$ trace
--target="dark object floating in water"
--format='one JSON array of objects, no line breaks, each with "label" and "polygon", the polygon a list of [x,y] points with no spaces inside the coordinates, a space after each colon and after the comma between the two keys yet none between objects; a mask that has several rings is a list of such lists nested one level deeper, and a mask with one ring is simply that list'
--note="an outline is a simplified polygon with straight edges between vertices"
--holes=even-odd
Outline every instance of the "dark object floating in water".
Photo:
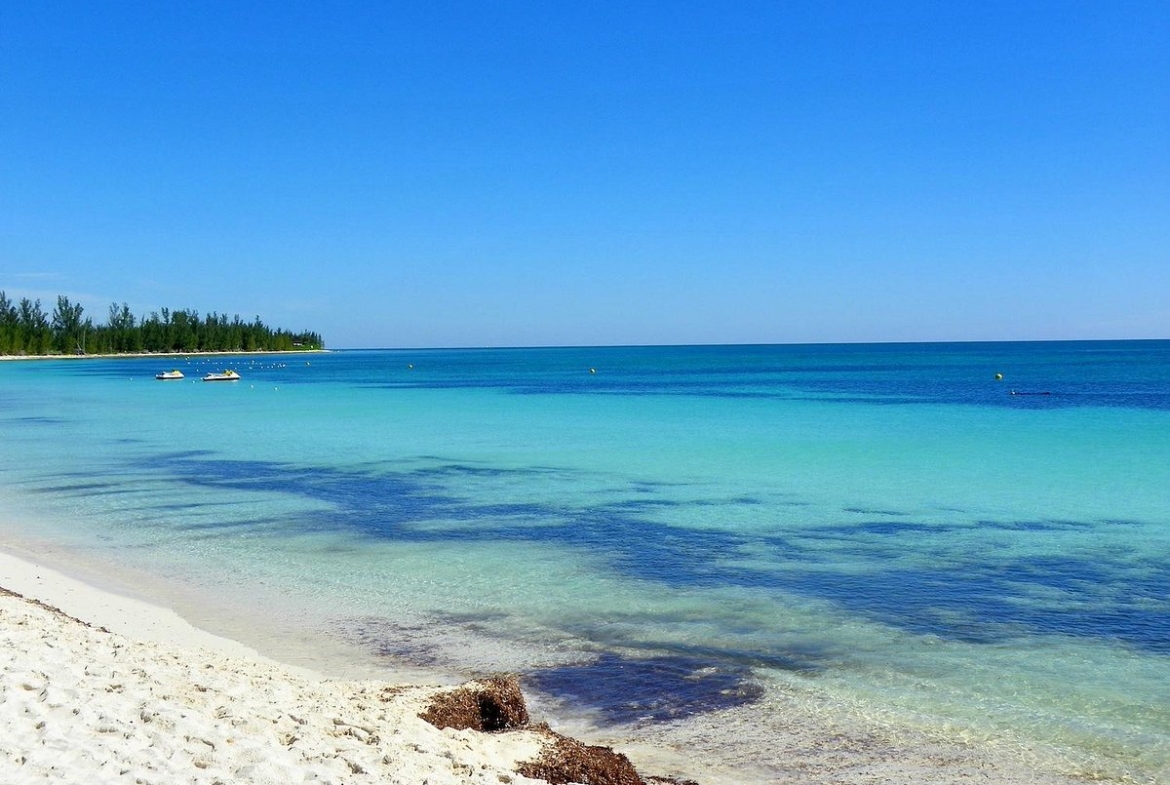
[{"label": "dark object floating in water", "polygon": [[1014,396],[1048,396],[1053,394],[1049,391],[1031,392],[1024,392],[1013,390],[1009,393]]}]

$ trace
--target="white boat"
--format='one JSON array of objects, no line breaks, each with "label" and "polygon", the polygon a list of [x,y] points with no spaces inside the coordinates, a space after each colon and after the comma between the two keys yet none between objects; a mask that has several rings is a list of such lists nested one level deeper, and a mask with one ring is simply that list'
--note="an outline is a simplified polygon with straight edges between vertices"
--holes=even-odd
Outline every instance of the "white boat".
[{"label": "white boat", "polygon": [[202,377],[202,381],[208,382],[213,381],[238,381],[241,377],[236,371],[228,369],[220,373],[209,373]]},{"label": "white boat", "polygon": [[178,369],[174,369],[158,373],[155,377],[158,380],[180,380],[184,378],[184,374]]}]

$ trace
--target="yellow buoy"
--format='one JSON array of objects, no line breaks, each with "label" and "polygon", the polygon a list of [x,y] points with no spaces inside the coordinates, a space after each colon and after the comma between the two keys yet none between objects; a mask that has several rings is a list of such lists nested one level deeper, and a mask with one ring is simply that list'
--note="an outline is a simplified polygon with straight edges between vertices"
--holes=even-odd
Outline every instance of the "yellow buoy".
[{"label": "yellow buoy", "polygon": [[995,378],[998,382],[1003,380],[1003,374],[1001,373],[996,373]]}]

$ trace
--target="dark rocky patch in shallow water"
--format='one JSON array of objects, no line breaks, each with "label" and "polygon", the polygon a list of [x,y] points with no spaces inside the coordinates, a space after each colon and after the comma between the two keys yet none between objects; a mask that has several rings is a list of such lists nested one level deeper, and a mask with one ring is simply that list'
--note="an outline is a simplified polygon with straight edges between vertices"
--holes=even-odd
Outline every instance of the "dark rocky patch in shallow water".
[{"label": "dark rocky patch in shallow water", "polygon": [[378,656],[391,657],[422,666],[437,666],[441,661],[434,646],[423,641],[427,631],[424,626],[399,623],[382,617],[364,617],[352,619],[339,620],[336,631],[342,639]]},{"label": "dark rocky patch in shallow water", "polygon": [[762,697],[763,688],[750,681],[751,672],[748,668],[731,666],[706,659],[664,656],[635,659],[607,652],[591,662],[534,671],[526,674],[526,681],[542,691],[577,705],[597,711],[605,722],[612,724],[629,724],[672,721],[697,714],[753,703]]},{"label": "dark rocky patch in shallow water", "polygon": [[855,506],[843,508],[844,512],[871,515],[893,517],[908,517],[908,513],[902,511],[860,507]]}]

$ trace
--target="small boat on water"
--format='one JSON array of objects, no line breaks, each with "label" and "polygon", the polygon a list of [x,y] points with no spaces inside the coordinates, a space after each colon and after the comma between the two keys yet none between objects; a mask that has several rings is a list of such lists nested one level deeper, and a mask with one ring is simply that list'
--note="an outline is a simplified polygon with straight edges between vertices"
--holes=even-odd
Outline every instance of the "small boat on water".
[{"label": "small boat on water", "polygon": [[202,377],[202,381],[208,382],[215,381],[238,381],[241,377],[236,371],[228,369],[220,373],[208,373]]},{"label": "small boat on water", "polygon": [[160,380],[180,380],[184,378],[184,374],[178,369],[171,369],[173,370],[161,372],[155,375],[155,379]]}]

